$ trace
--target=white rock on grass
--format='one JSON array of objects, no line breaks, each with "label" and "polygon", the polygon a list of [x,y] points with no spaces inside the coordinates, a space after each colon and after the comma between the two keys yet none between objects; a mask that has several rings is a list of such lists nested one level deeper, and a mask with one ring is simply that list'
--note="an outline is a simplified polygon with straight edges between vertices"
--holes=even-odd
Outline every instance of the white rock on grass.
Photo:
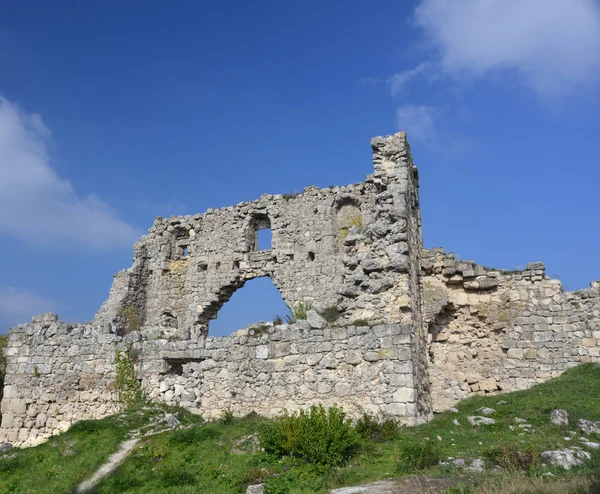
[{"label": "white rock on grass", "polygon": [[577,422],[577,426],[586,434],[600,434],[600,421],[595,421],[597,422],[581,419]]},{"label": "white rock on grass", "polygon": [[555,409],[551,411],[551,423],[558,426],[569,426],[568,413],[565,409],[561,409]]},{"label": "white rock on grass", "polygon": [[488,407],[483,407],[476,410],[478,411],[483,415],[488,416],[493,414],[497,411],[496,410]]},{"label": "white rock on grass", "polygon": [[546,451],[542,452],[540,456],[545,459],[551,464],[555,466],[560,466],[567,470],[574,466],[582,464],[584,460],[589,460],[591,457],[590,453],[574,448],[568,449]]},{"label": "white rock on grass", "polygon": [[491,425],[496,423],[496,420],[488,417],[478,416],[470,416],[468,417],[467,418],[468,422],[473,425]]}]

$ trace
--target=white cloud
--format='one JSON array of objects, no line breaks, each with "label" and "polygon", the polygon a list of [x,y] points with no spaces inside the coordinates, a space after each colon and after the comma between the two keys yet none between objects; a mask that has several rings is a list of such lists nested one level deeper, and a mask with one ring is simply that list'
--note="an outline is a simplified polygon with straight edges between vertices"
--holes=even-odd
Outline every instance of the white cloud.
[{"label": "white cloud", "polygon": [[95,195],[79,196],[69,181],[58,176],[51,166],[47,146],[51,134],[39,114],[27,114],[10,102],[0,96],[0,232],[35,244],[80,245],[96,249],[102,249],[118,246],[130,246],[139,236],[137,230],[120,218],[117,212]]},{"label": "white cloud", "polygon": [[417,25],[423,28],[428,38],[440,52],[442,67],[447,73],[481,76],[489,72],[507,69],[516,71],[535,92],[544,97],[561,94],[580,86],[594,84],[600,77],[600,5],[594,0],[422,0],[414,12]]},{"label": "white cloud", "polygon": [[423,142],[428,142],[433,138],[436,132],[435,128],[435,124],[440,112],[436,107],[421,105],[405,105],[398,108],[396,112],[396,116],[398,128],[407,132],[407,136],[409,140],[417,140]]},{"label": "white cloud", "polygon": [[30,322],[32,316],[41,314],[45,312],[56,310],[54,302],[27,291],[12,287],[0,288],[0,333],[4,332],[10,327],[19,324]]},{"label": "white cloud", "polygon": [[418,65],[412,69],[406,70],[390,77],[388,81],[390,88],[391,95],[394,97],[401,93],[405,88],[408,83],[417,76],[431,69],[431,63],[427,62],[423,62]]}]

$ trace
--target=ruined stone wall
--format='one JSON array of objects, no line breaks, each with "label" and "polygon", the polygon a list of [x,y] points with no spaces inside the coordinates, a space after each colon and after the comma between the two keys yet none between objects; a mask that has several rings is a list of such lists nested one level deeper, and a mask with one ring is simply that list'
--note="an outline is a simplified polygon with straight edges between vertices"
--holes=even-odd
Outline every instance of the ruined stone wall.
[{"label": "ruined stone wall", "polygon": [[76,420],[98,418],[117,412],[119,406],[116,401],[114,381],[114,366],[115,342],[121,338],[108,334],[101,334],[90,324],[69,325],[59,321],[55,314],[33,317],[32,323],[11,328],[6,349],[7,365],[3,398],[1,406],[2,420],[0,431],[0,443],[7,441],[17,445],[32,445],[65,430]]},{"label": "ruined stone wall", "polygon": [[543,263],[530,263],[524,271],[500,271],[480,266],[470,261],[460,261],[440,248],[422,252],[423,283],[426,302],[426,318],[429,328],[429,369],[434,410],[440,411],[471,395],[524,389],[558,375],[568,368],[586,362],[600,362],[600,283],[594,281],[590,288],[573,292],[564,292],[560,281],[545,277]]},{"label": "ruined stone wall", "polygon": [[410,325],[353,326],[316,328],[303,320],[295,324],[278,326],[258,325],[235,333],[229,337],[209,337],[184,345],[163,340],[141,340],[133,346],[141,357],[141,371],[144,386],[151,400],[185,407],[208,417],[218,417],[227,409],[238,415],[244,415],[252,411],[269,416],[318,404],[331,405],[338,402],[355,418],[364,412],[390,415],[410,424],[425,419],[416,408],[417,391],[413,373],[414,334]]},{"label": "ruined stone wall", "polygon": [[[132,344],[138,361],[140,378],[150,398],[187,407],[202,415],[215,416],[227,409],[238,415],[253,411],[266,414],[316,403],[338,403],[356,414],[359,409],[396,416],[409,423],[425,419],[430,413],[421,311],[419,253],[422,247],[418,199],[418,178],[404,133],[372,140],[374,171],[363,183],[324,189],[309,187],[297,195],[264,195],[258,200],[195,215],[156,219],[149,232],[134,247],[133,267],[116,275],[108,298],[90,325],[65,325],[53,316],[10,330],[7,354],[9,365],[0,440],[10,439],[27,445],[60,430],[77,419],[101,416],[116,410],[114,391],[114,354],[119,345]],[[208,335],[208,323],[232,294],[250,279],[269,276],[288,304],[311,303],[318,312],[327,309],[340,315],[331,327],[279,327],[259,337],[240,334],[227,338],[213,338]],[[272,228],[272,247],[259,251],[258,230]]]}]

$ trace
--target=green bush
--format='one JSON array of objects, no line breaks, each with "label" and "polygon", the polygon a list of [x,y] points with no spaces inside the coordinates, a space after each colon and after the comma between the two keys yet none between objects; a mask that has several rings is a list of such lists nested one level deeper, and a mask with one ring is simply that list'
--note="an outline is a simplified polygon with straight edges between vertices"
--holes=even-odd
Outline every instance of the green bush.
[{"label": "green bush", "polygon": [[441,453],[438,446],[432,441],[414,442],[416,441],[408,441],[401,446],[399,452],[399,459],[396,470],[400,473],[410,473],[416,470],[422,470],[437,465],[441,458]]},{"label": "green bush", "polygon": [[376,418],[369,414],[365,413],[357,422],[355,427],[357,432],[364,438],[379,442],[392,440],[399,436],[400,427],[395,420],[388,418],[380,422]]},{"label": "green bush", "polygon": [[347,459],[359,449],[360,437],[341,408],[337,406],[326,409],[320,405],[291,414],[287,412],[272,422],[263,426],[260,432],[260,442],[265,451],[279,455],[289,455],[300,458],[310,463],[325,465],[337,465]]},{"label": "green bush", "polygon": [[514,444],[510,445],[502,445],[488,452],[487,457],[493,462],[502,468],[508,470],[519,470],[528,471],[540,464],[540,452],[534,447],[530,445],[520,447]]}]

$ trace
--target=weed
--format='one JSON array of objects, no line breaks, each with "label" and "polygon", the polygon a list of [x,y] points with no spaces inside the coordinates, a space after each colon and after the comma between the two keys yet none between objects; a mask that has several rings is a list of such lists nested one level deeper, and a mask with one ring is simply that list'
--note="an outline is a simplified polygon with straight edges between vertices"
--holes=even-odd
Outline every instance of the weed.
[{"label": "weed", "polygon": [[432,441],[427,441],[417,442],[413,440],[408,440],[400,447],[399,454],[399,460],[397,464],[397,473],[410,473],[416,470],[422,470],[437,465],[441,458],[441,453],[439,447]]},{"label": "weed", "polygon": [[131,346],[127,346],[125,351],[117,349],[115,357],[116,371],[116,387],[119,399],[125,406],[126,408],[130,408],[143,402],[144,398],[140,382],[138,381],[132,354]]},{"label": "weed", "polygon": [[33,376],[37,378],[40,377],[40,374],[38,365],[34,365]]},{"label": "weed", "polygon": [[222,424],[228,425],[232,424],[234,421],[234,417],[233,413],[229,410],[225,410],[222,414],[221,418],[220,420]]},{"label": "weed", "polygon": [[277,314],[273,314],[272,319],[273,324],[274,326],[278,326],[283,324],[283,318],[281,315]]},{"label": "weed", "polygon": [[287,201],[296,197],[300,195],[300,192],[296,191],[294,191],[290,193],[286,193],[282,194],[283,199]]},{"label": "weed", "polygon": [[291,324],[295,323],[298,320],[306,320],[308,311],[312,309],[313,305],[311,301],[299,301],[290,306],[289,305],[290,314],[286,315],[286,323]]},{"label": "weed", "polygon": [[519,446],[512,444],[506,446],[502,445],[490,451],[487,456],[496,464],[502,468],[508,470],[519,470],[528,471],[534,468],[540,464],[540,456],[539,452],[533,445]]},{"label": "weed", "polygon": [[349,232],[354,226],[361,230],[363,226],[362,217],[363,216],[359,215],[348,219],[347,223],[340,227],[339,237],[342,241],[348,236]]},{"label": "weed", "polygon": [[365,326],[369,326],[369,322],[365,319],[356,319],[350,324],[353,326],[358,326],[356,327]]},{"label": "weed", "polygon": [[141,324],[140,318],[139,311],[134,305],[122,305],[119,312],[124,321],[123,333],[121,336],[140,330]]},{"label": "weed", "polygon": [[356,431],[365,439],[370,439],[377,442],[393,440],[399,436],[400,427],[396,421],[389,418],[379,421],[372,415],[365,413],[358,420],[355,426]]}]

